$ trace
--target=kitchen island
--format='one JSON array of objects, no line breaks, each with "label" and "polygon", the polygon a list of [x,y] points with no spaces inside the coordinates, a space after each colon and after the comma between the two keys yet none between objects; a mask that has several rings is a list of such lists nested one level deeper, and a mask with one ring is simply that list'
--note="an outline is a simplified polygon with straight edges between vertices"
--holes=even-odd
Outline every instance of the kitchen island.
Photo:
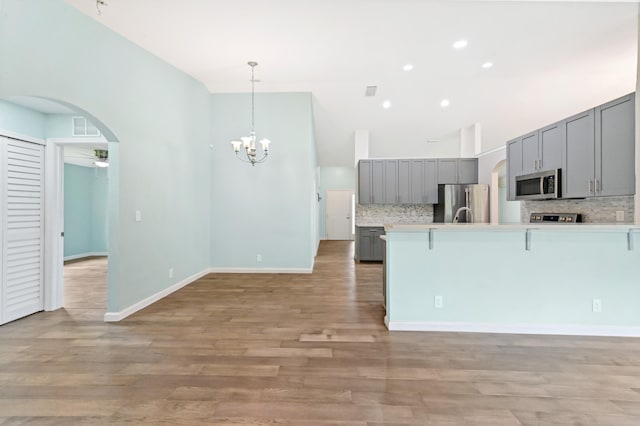
[{"label": "kitchen island", "polygon": [[391,330],[456,331],[555,334],[640,336],[640,225],[560,224],[525,224],[503,225],[477,224],[425,224],[421,225],[386,225],[386,325]]}]

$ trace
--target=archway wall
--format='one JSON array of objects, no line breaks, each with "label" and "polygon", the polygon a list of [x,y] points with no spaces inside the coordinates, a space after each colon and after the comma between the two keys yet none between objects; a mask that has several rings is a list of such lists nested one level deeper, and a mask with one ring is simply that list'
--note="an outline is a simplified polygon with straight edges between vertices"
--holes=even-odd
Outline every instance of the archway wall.
[{"label": "archway wall", "polygon": [[[110,197],[117,193],[110,206],[110,256],[118,268],[110,271],[108,310],[115,313],[209,267],[209,171],[208,126],[209,96],[202,84],[107,29],[59,0],[1,0],[0,21],[0,99],[15,96],[37,96],[53,99],[73,106],[95,123],[110,141],[110,150],[117,154],[110,173]],[[135,222],[136,210],[141,211],[142,221]],[[168,268],[173,268],[175,276],[168,278]]]}]

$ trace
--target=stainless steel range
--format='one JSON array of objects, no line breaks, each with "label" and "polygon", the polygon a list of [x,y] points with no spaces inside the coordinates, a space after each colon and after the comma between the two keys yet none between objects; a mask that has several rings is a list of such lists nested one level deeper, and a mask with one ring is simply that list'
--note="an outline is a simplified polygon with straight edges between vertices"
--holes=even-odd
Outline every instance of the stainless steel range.
[{"label": "stainless steel range", "polygon": [[531,213],[530,218],[530,223],[582,223],[582,215],[574,213]]}]

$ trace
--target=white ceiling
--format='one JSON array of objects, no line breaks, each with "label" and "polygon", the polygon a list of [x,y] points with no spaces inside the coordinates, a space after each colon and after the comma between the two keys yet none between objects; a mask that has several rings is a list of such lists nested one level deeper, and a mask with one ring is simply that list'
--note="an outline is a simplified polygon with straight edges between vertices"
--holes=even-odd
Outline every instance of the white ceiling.
[{"label": "white ceiling", "polygon": [[[98,16],[94,0],[66,0],[73,6],[205,84],[211,92],[250,92],[248,60],[257,60],[256,78],[263,81],[256,86],[256,92],[312,91],[319,164],[353,166],[353,130],[370,129],[370,156],[420,157],[446,142],[454,131],[478,121],[482,125],[484,150],[499,146],[513,137],[634,90],[636,77],[638,6],[634,3],[434,1],[408,0],[161,0],[109,0]],[[452,42],[464,38],[470,43],[462,52],[452,49]],[[365,86],[378,85],[376,98],[364,98]],[[452,102],[445,110],[439,106],[443,97]],[[489,70],[480,68],[485,60],[496,64]],[[406,62],[414,65],[413,72],[401,71]],[[393,104],[387,111],[380,106],[385,99]],[[426,144],[427,139],[439,140],[438,144]],[[277,153],[277,141],[273,141],[273,151]]]}]

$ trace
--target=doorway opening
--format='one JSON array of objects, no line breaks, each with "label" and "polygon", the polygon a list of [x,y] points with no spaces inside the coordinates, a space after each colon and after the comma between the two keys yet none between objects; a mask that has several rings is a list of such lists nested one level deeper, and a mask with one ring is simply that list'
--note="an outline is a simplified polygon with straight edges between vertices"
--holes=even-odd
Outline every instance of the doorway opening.
[{"label": "doorway opening", "polygon": [[[109,179],[112,168],[98,169],[95,164],[96,160],[105,162],[104,154],[107,150],[113,153],[107,161],[117,169],[118,141],[114,134],[97,118],[77,106],[62,101],[29,96],[17,96],[0,101],[0,108],[10,109],[9,119],[15,116],[15,123],[5,119],[0,134],[14,140],[28,141],[44,147],[44,159],[43,185],[40,191],[46,213],[41,226],[43,236],[37,268],[40,272],[40,307],[30,314],[43,310],[51,311],[62,308],[95,309],[96,319],[102,319],[107,310],[108,290],[115,285],[116,261],[108,261],[109,246],[117,246],[117,229],[109,229],[109,220],[117,220],[118,179]],[[5,270],[8,262],[0,261],[3,277],[8,276]],[[74,238],[75,249],[64,243],[67,238]],[[8,178],[4,177],[3,190],[9,191]],[[100,158],[96,158],[96,149],[100,150]],[[3,217],[8,215],[3,206]],[[75,174],[68,171],[76,167]],[[3,279],[3,287],[7,285],[7,280]]]},{"label": "doorway opening", "polygon": [[353,240],[354,218],[354,199],[352,190],[342,190],[330,189],[326,191],[326,239],[331,240]]}]

